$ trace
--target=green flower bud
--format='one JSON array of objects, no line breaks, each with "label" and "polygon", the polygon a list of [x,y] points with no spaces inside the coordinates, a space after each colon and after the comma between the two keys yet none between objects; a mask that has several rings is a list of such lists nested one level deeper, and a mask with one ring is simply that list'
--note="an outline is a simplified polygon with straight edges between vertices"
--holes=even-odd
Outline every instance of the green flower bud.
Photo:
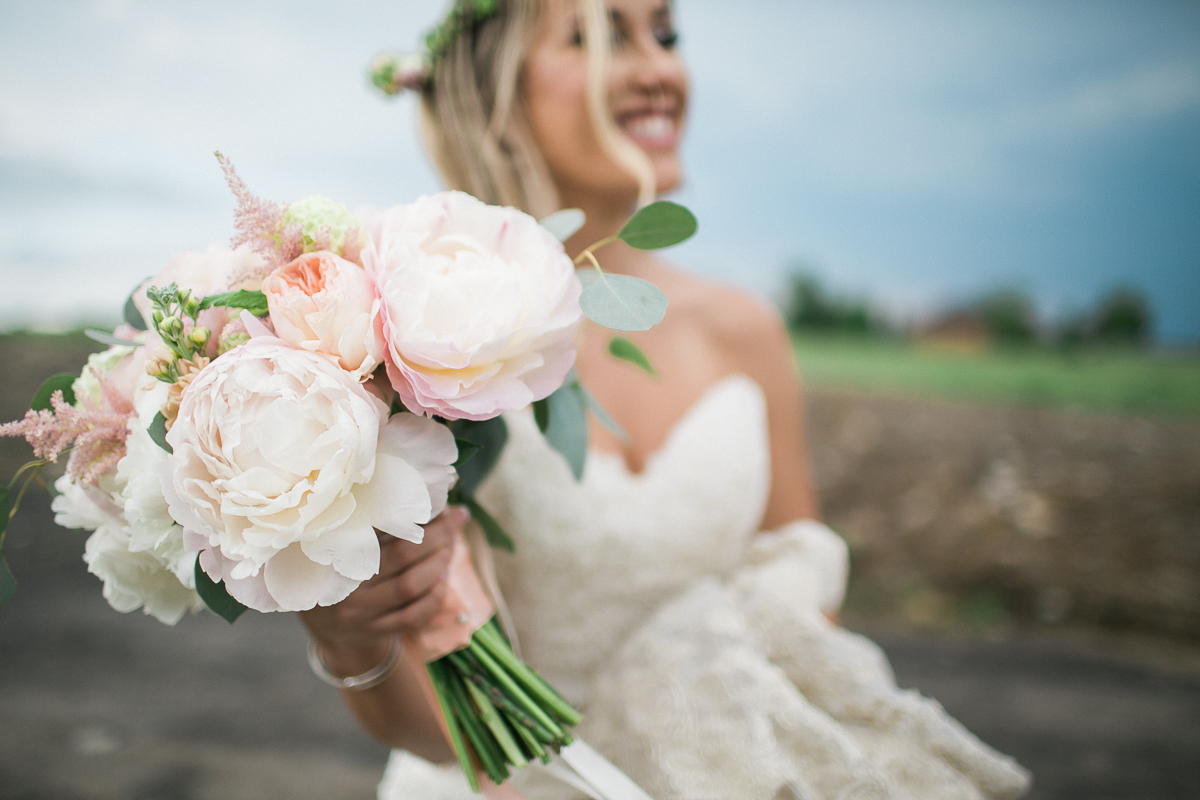
[{"label": "green flower bud", "polygon": [[206,344],[211,334],[211,332],[206,327],[195,327],[190,332],[188,337],[192,343],[198,346],[202,346]]},{"label": "green flower bud", "polygon": [[[353,244],[362,247],[366,242],[360,223],[343,205],[322,196],[310,196],[289,205],[281,221],[285,227],[295,224],[301,225],[304,242],[304,252],[312,252],[322,248],[341,254],[346,244]],[[358,242],[346,242],[346,235],[356,229]]]},{"label": "green flower bud", "polygon": [[251,338],[249,334],[245,332],[234,332],[223,337],[219,345],[218,354],[222,355],[235,348],[249,342]]}]

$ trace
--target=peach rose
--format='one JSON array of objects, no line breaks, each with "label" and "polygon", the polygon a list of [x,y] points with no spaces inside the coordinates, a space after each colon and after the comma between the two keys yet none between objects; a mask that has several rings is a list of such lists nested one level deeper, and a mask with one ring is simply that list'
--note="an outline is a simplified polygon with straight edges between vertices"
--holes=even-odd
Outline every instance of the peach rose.
[{"label": "peach rose", "polygon": [[266,296],[271,319],[276,335],[294,347],[327,356],[360,380],[365,380],[383,360],[384,344],[379,310],[380,304],[373,281],[363,268],[330,252],[322,251],[303,254],[291,262],[276,269],[264,280],[262,289]]}]

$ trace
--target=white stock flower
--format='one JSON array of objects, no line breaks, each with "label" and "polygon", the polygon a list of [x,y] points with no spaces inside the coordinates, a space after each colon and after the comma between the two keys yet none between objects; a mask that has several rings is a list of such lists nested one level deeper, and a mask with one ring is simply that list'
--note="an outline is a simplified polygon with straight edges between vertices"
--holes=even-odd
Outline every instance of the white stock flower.
[{"label": "white stock flower", "polygon": [[444,508],[457,452],[452,434],[442,425],[403,412],[388,419],[386,406],[344,370],[320,355],[292,348],[276,337],[261,336],[213,361],[196,376],[182,396],[179,415],[167,438],[174,452],[161,474],[171,516],[183,525],[186,548],[201,551],[200,566],[240,602],[259,611],[302,610],[338,602],[379,570],[379,548],[374,528],[419,543],[423,524]]},{"label": "white stock flower", "polygon": [[124,613],[143,607],[146,613],[169,625],[175,625],[188,611],[197,612],[204,604],[194,589],[194,566],[196,554],[183,551],[182,530],[165,514],[166,506],[154,467],[168,455],[149,438],[146,428],[164,399],[166,385],[156,382],[140,387],[136,404],[139,414],[130,418],[126,454],[114,470],[105,474],[95,487],[85,487],[63,476],[55,484],[59,494],[52,503],[56,523],[64,527],[94,530],[85,547],[84,559],[90,571],[104,581],[103,595],[113,608]]},{"label": "white stock flower", "polygon": [[583,316],[578,303],[581,288],[571,261],[558,241],[531,217],[515,209],[489,206],[462,192],[445,192],[387,210],[367,225],[369,242],[362,261],[374,275],[383,303],[383,331],[388,350],[385,357],[390,381],[408,409],[455,419],[486,419],[545,397],[559,387],[575,360],[574,333]]}]

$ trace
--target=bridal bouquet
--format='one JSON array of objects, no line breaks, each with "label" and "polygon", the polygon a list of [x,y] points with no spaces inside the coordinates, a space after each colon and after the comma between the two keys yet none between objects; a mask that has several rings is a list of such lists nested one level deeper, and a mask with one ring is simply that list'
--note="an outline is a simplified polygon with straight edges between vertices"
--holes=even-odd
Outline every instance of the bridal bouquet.
[{"label": "bridal bouquet", "polygon": [[[688,210],[664,201],[642,208],[616,236],[593,245],[573,264],[559,243],[583,224],[580,211],[563,211],[540,223],[515,209],[492,207],[458,191],[436,194],[359,219],[335,202],[317,196],[285,205],[252,196],[225,159],[218,155],[238,202],[232,247],[178,255],[129,297],[123,324],[111,333],[88,332],[109,349],[91,356],[81,375],[54,376],[41,388],[24,419],[0,427],[0,435],[26,437],[36,455],[0,493],[0,557],[5,526],[43,465],[68,456],[53,505],[59,525],[93,530],[83,555],[113,608],[126,613],[139,607],[168,625],[205,606],[232,622],[244,611],[297,611],[339,602],[380,569],[377,530],[415,543],[448,502],[466,505],[492,545],[512,549],[512,541],[473,496],[507,441],[502,412],[532,406],[541,431],[580,476],[586,447],[586,408],[612,426],[572,373],[576,331],[585,316],[614,330],[645,330],[662,319],[667,299],[645,280],[603,273],[593,251],[617,238],[643,250],[667,246],[691,236],[696,222]],[[513,653],[461,538],[455,545],[448,600],[430,628],[407,642],[409,653],[426,663],[433,697],[464,771],[477,792],[480,772],[498,785],[515,769],[565,748],[581,715]],[[644,354],[619,335],[610,342],[610,353],[650,370]],[[16,582],[0,559],[0,602],[12,595]]]}]

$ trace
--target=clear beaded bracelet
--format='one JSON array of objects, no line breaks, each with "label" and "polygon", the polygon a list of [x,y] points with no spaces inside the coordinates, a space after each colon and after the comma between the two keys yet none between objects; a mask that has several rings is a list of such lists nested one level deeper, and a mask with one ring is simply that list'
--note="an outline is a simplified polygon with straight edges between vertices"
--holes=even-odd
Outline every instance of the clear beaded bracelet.
[{"label": "clear beaded bracelet", "polygon": [[358,691],[369,689],[381,683],[392,672],[399,660],[401,652],[401,644],[398,636],[392,636],[390,644],[390,649],[381,663],[369,670],[358,675],[341,678],[334,675],[327,668],[315,643],[310,639],[308,643],[308,662],[315,675],[326,683],[339,689]]}]

